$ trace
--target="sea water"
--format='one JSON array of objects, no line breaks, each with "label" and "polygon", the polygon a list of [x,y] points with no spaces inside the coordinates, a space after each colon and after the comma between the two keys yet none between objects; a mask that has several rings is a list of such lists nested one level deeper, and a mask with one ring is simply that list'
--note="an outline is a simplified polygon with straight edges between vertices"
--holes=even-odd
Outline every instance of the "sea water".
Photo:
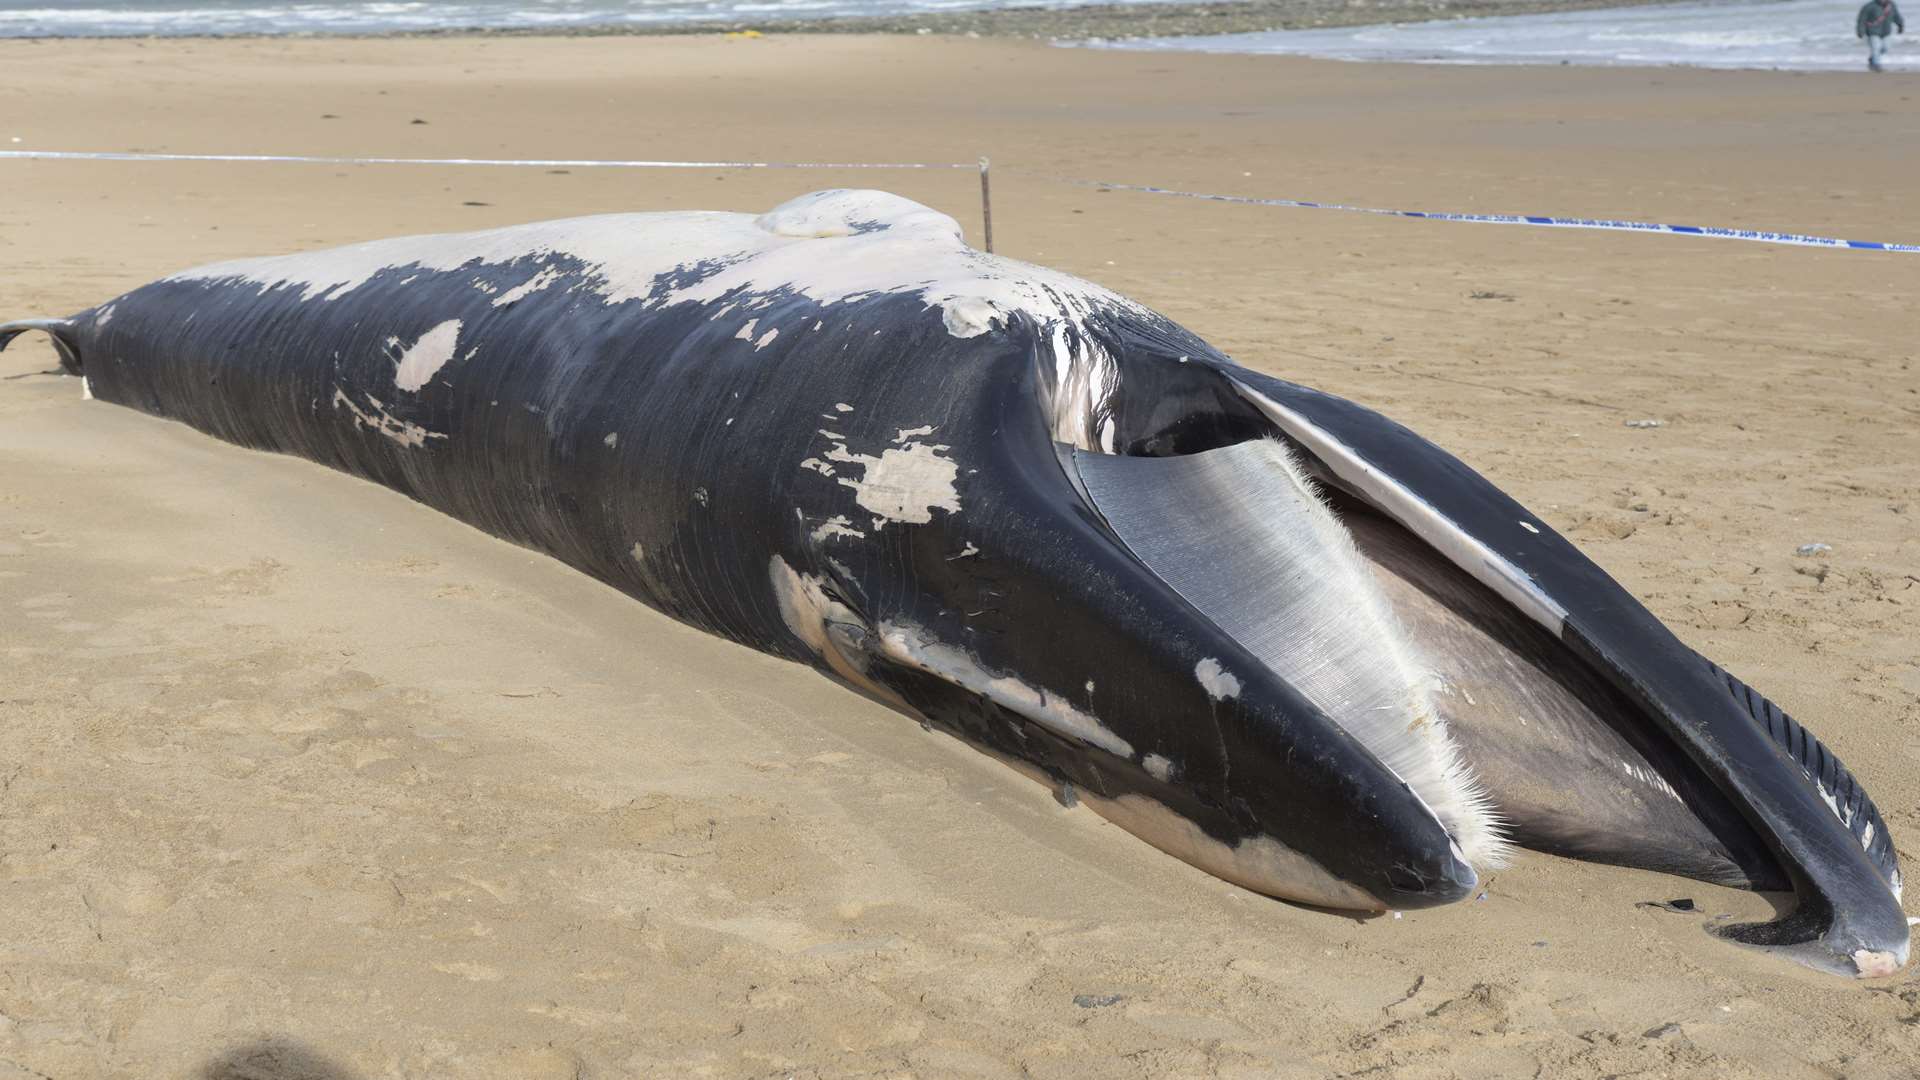
[{"label": "sea water", "polygon": [[[1682,65],[1799,70],[1864,69],[1865,46],[1852,36],[1855,5],[1851,0],[1735,0],[1725,3],[1698,3],[1338,28],[1190,37],[1061,43],[1115,49],[1302,55],[1344,60],[1482,64]],[[358,33],[483,28],[641,27],[712,21],[766,22],[842,16],[890,15],[1018,7],[1069,8],[1087,0],[435,0],[57,0],[0,0],[0,37]],[[1920,70],[1920,26],[1911,47],[1904,36],[1893,37],[1889,69]]]},{"label": "sea water", "polygon": [[601,25],[641,26],[713,21],[767,21],[861,15],[894,15],[1021,6],[1067,7],[1072,1],[1028,0],[437,0],[432,3],[402,0],[115,0],[0,0],[0,37],[342,33],[373,33],[471,28],[563,28]]},{"label": "sea water", "polygon": [[[1867,48],[1853,33],[1858,4],[1850,0],[1737,0],[1726,3],[1695,3],[1366,26],[1172,38],[1080,42],[1086,46],[1117,49],[1299,55],[1343,60],[1471,64],[1673,65],[1794,70],[1865,70]],[[1912,35],[1891,38],[1888,69],[1920,71],[1920,25]]]}]

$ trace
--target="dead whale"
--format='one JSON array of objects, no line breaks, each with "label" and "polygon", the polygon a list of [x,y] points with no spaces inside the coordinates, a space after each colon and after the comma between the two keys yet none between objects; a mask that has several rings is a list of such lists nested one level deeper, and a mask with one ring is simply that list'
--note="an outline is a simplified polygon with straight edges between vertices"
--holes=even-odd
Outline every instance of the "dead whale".
[{"label": "dead whale", "polygon": [[1440,448],[1362,406],[1243,368],[1163,316],[1081,279],[969,249],[952,218],[883,192],[827,190],[764,213],[618,214],[225,263],[179,272],[71,317],[0,324],[0,342],[44,330],[96,398],[180,421],[246,447],[298,455],[384,484],[486,531],[549,554],[690,625],[800,663],[1059,786],[1159,848],[1252,890],[1318,905],[1367,910],[1438,905],[1466,897],[1515,845],[1798,895],[1787,917],[1719,932],[1837,972],[1884,975],[1907,962],[1898,861],[1881,815],[1833,753],[1763,697],[1689,648],[1548,525]]}]

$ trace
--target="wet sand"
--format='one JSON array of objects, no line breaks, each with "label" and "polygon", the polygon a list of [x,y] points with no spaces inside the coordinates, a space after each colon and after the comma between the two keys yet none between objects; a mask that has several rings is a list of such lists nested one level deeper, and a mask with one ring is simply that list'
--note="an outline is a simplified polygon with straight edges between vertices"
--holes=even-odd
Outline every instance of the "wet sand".
[{"label": "wet sand", "polygon": [[[0,363],[0,1077],[1226,1076],[1905,1077],[1920,1067],[1920,990],[1909,976],[1856,985],[1715,941],[1703,926],[1771,911],[1766,897],[1527,853],[1465,905],[1364,921],[1261,899],[1179,864],[997,764],[789,665],[698,635],[540,556],[500,543],[365,483],[81,398],[42,342],[20,343]],[[1770,695],[1837,749],[1873,793],[1909,862],[1919,830],[1920,416],[1911,258],[1669,238],[1441,224],[1104,193],[1060,177],[1392,206],[1631,217],[1906,240],[1920,80],[1738,72],[1366,66],[1257,58],[1107,55],[990,39],[788,37],[0,43],[0,147],[429,156],[965,161],[993,155],[999,251],[1086,275],[1155,306],[1251,365],[1375,405],[1447,446],[1570,535],[1691,643]],[[0,162],[0,309],[8,316],[69,313],[186,264],[384,236],[633,208],[763,209],[810,187],[881,184],[978,224],[971,173],[723,172]],[[1634,907],[1693,897],[1698,916]]]},{"label": "wet sand", "polygon": [[[775,17],[771,9],[764,16],[666,23],[613,23],[535,27],[453,27],[368,34],[321,34],[312,36],[419,38],[661,36],[736,34],[929,34],[1075,40],[1219,34],[1270,30],[1366,25],[1634,6],[1651,0],[1209,0],[1156,2],[1100,3],[1069,7],[1032,6],[817,17]],[[201,35],[212,39],[257,37],[257,35]],[[183,26],[175,22],[168,32],[184,38]]]}]

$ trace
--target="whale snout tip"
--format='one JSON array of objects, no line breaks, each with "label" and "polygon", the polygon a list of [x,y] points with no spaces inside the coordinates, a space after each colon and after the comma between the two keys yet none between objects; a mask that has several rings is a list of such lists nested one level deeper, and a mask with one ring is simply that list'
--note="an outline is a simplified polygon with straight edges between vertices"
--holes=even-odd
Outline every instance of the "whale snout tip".
[{"label": "whale snout tip", "polygon": [[1464,858],[1457,844],[1452,844],[1445,858],[1425,867],[1397,864],[1389,868],[1385,875],[1390,895],[1382,897],[1392,908],[1400,910],[1442,906],[1465,899],[1479,886],[1479,874]]},{"label": "whale snout tip", "polygon": [[1906,949],[1894,950],[1872,950],[1862,948],[1850,954],[1856,970],[1856,977],[1864,979],[1888,977],[1898,974],[1906,968]]}]

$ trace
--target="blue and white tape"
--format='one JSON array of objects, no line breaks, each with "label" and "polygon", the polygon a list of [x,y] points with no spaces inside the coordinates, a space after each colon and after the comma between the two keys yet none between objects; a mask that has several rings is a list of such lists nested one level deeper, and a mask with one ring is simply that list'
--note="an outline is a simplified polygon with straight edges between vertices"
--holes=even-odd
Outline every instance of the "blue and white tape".
[{"label": "blue and white tape", "polygon": [[[1056,178],[1077,186],[1169,196],[1235,204],[1329,210],[1425,220],[1682,235],[1796,246],[1920,254],[1920,244],[1855,240],[1774,231],[1555,216],[1400,210],[1280,198],[1265,198],[1185,191],[1154,186]],[[664,160],[413,158],[243,154],[193,154],[32,150],[0,150],[0,159],[130,161],[298,163],[321,164],[579,168],[875,170],[979,170],[985,179],[987,161],[960,163],[678,161]]]},{"label": "blue and white tape", "polygon": [[222,162],[392,165],[579,168],[748,169],[812,169],[835,170],[872,169],[980,169],[981,163],[761,162],[646,160],[413,158],[243,154],[195,154],[29,150],[0,150],[0,159],[77,160],[158,162]]},{"label": "blue and white tape", "polygon": [[1193,192],[1151,186],[1089,181],[1068,181],[1079,186],[1180,197],[1236,204],[1331,210],[1407,218],[1457,222],[1618,231],[1704,237],[1786,245],[1902,253],[1920,253],[1920,244],[1854,240],[1772,231],[1614,220],[1514,214],[1482,214],[1388,209],[1278,198],[1264,198]]}]

